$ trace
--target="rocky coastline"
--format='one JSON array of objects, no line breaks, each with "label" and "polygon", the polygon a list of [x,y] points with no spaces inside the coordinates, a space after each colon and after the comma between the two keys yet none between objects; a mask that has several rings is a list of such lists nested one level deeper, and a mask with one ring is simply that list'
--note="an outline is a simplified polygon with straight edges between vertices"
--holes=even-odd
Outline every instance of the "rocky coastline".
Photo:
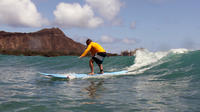
[{"label": "rocky coastline", "polygon": [[10,32],[0,31],[0,52],[1,54],[16,55],[35,56],[35,55],[48,56],[57,56],[70,55],[77,56],[81,54],[84,50],[86,46],[80,43],[76,42],[70,38],[65,35],[59,28],[52,28],[48,29],[43,29],[39,31],[35,32],[28,33]]}]

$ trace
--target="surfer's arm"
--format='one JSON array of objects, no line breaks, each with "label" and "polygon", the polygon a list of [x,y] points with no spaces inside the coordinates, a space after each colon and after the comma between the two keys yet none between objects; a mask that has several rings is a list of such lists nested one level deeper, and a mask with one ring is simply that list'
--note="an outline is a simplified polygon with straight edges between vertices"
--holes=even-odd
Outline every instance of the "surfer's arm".
[{"label": "surfer's arm", "polygon": [[86,50],[85,50],[79,58],[81,58],[87,55],[87,53],[91,50],[92,46],[91,44],[89,45],[88,46]]}]

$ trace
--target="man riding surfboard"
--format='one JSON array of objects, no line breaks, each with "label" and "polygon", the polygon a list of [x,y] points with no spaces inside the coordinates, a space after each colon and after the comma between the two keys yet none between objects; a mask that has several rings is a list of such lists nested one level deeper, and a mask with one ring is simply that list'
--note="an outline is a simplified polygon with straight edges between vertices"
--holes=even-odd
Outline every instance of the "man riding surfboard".
[{"label": "man riding surfboard", "polygon": [[87,39],[86,41],[87,47],[85,51],[83,53],[79,58],[81,58],[85,56],[86,56],[89,51],[91,52],[92,57],[89,62],[89,65],[91,69],[91,72],[88,74],[93,75],[94,73],[94,69],[93,64],[94,60],[98,65],[100,70],[100,74],[101,74],[105,73],[103,71],[103,64],[102,66],[103,61],[106,56],[106,52],[103,47],[98,44],[99,43],[94,42],[90,39]]}]

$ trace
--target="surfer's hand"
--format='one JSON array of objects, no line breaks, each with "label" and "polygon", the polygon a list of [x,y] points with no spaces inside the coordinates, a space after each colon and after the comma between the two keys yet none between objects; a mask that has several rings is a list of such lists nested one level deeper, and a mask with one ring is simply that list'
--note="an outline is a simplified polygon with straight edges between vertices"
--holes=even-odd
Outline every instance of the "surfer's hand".
[{"label": "surfer's hand", "polygon": [[77,58],[81,59],[83,57],[81,56]]}]

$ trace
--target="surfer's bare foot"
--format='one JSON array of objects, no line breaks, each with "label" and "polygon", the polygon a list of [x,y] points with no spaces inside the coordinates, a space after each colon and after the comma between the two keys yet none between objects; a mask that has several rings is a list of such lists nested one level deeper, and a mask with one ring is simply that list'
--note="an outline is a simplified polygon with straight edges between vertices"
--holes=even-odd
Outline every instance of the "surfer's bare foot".
[{"label": "surfer's bare foot", "polygon": [[94,75],[94,72],[92,72],[87,75]]},{"label": "surfer's bare foot", "polygon": [[104,74],[104,72],[102,71],[100,72],[98,73],[100,74]]},{"label": "surfer's bare foot", "polygon": [[100,70],[99,74],[103,74],[104,73],[103,69],[101,70]]}]

